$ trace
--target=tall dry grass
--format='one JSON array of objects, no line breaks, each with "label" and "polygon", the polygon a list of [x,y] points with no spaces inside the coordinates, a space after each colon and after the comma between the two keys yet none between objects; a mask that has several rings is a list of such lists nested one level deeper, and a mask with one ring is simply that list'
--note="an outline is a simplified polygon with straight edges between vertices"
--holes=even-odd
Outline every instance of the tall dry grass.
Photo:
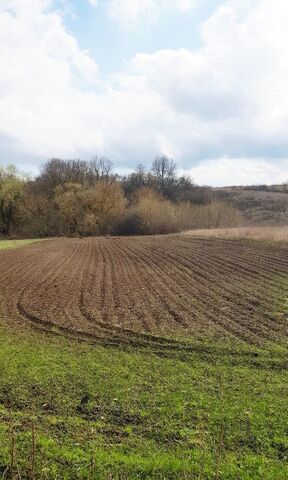
[{"label": "tall dry grass", "polygon": [[226,238],[247,238],[259,240],[280,241],[288,242],[288,225],[286,226],[282,226],[244,227],[228,228],[206,229],[190,230],[182,233],[185,235],[194,236],[198,236]]},{"label": "tall dry grass", "polygon": [[211,202],[206,205],[197,205],[186,202],[175,204],[149,188],[144,188],[138,192],[137,196],[133,205],[127,209],[124,216],[119,220],[117,233],[129,235],[134,234],[145,234],[149,235],[174,233],[192,229],[199,229],[229,227],[234,227],[239,225],[242,220],[241,213],[230,205],[220,201],[215,201]]},{"label": "tall dry grass", "polygon": [[156,234],[164,234],[178,231],[178,207],[170,201],[149,189],[145,189],[140,193],[135,209],[136,207],[137,214],[141,220],[143,233],[151,235]]},{"label": "tall dry grass", "polygon": [[213,228],[236,227],[240,225],[242,221],[242,217],[240,212],[232,206],[222,201],[212,201],[205,205],[195,205],[190,203],[180,204],[177,213],[179,230],[182,231],[193,229],[209,229]]}]

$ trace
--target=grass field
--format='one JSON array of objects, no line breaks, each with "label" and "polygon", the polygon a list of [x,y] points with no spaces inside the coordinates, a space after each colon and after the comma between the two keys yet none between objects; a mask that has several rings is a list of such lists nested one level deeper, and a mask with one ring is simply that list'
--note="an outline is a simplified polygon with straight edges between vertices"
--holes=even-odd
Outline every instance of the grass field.
[{"label": "grass field", "polygon": [[[38,334],[26,336],[2,329],[0,353],[1,371],[0,381],[1,417],[0,442],[0,473],[10,479],[11,450],[14,450],[14,478],[18,478],[17,468],[23,478],[31,478],[31,469],[35,470],[35,478],[104,479],[112,478],[199,479],[287,479],[288,432],[288,395],[287,360],[281,351],[253,349],[254,354],[225,355],[220,352],[160,355],[151,352],[139,353],[135,350],[114,349],[75,343],[64,339],[46,338]],[[34,422],[35,455],[32,463],[32,426]]]},{"label": "grass field", "polygon": [[0,250],[4,250],[14,248],[16,248],[34,243],[41,241],[38,239],[27,239],[25,240],[0,240]]},{"label": "grass field", "polygon": [[162,479],[285,480],[288,475],[288,437],[287,312],[288,308],[287,247],[238,241],[202,240],[171,236],[154,238],[126,239],[55,240],[0,254],[0,336],[0,478],[29,479]]}]

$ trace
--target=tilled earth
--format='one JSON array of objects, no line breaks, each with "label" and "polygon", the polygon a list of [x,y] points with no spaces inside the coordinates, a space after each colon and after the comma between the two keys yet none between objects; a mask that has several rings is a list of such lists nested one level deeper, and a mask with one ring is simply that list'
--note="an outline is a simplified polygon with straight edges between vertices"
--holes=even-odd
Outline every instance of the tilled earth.
[{"label": "tilled earth", "polygon": [[1,310],[9,321],[30,326],[51,333],[109,345],[134,344],[141,347],[154,346],[161,349],[189,348],[189,339],[199,340],[212,338],[240,343],[261,344],[266,341],[286,342],[288,331],[288,316],[285,310],[285,298],[288,299],[288,246],[274,245],[236,240],[192,238],[177,235],[173,236],[114,238],[62,239],[49,240],[23,248],[0,252],[0,292]]}]

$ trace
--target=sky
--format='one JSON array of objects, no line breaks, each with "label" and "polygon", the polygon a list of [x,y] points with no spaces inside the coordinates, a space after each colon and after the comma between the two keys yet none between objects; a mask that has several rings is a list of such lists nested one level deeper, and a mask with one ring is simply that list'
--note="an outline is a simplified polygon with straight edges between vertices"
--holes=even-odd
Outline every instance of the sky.
[{"label": "sky", "polygon": [[288,0],[0,0],[0,165],[15,164],[22,171],[37,174],[48,158],[78,158],[89,159],[96,155],[109,157],[118,173],[129,173],[140,163],[150,166],[155,156],[164,155],[175,158],[180,174],[190,175],[196,183],[216,186],[249,184],[280,183],[288,180]]}]

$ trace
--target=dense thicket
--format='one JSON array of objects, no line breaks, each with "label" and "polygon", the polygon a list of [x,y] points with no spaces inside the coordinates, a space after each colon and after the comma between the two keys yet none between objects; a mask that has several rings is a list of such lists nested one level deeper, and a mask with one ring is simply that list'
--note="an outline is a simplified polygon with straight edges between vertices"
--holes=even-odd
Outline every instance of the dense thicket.
[{"label": "dense thicket", "polygon": [[113,165],[107,158],[95,158],[90,161],[52,159],[45,164],[39,176],[30,179],[16,171],[15,167],[0,168],[0,233],[4,236],[37,236],[41,237],[61,235],[150,234],[176,232],[186,229],[234,226],[240,223],[240,214],[226,203],[213,201],[211,188],[195,186],[190,178],[177,175],[175,161],[166,157],[157,157],[148,171],[142,164],[132,173],[126,176],[120,176],[113,171]]}]

